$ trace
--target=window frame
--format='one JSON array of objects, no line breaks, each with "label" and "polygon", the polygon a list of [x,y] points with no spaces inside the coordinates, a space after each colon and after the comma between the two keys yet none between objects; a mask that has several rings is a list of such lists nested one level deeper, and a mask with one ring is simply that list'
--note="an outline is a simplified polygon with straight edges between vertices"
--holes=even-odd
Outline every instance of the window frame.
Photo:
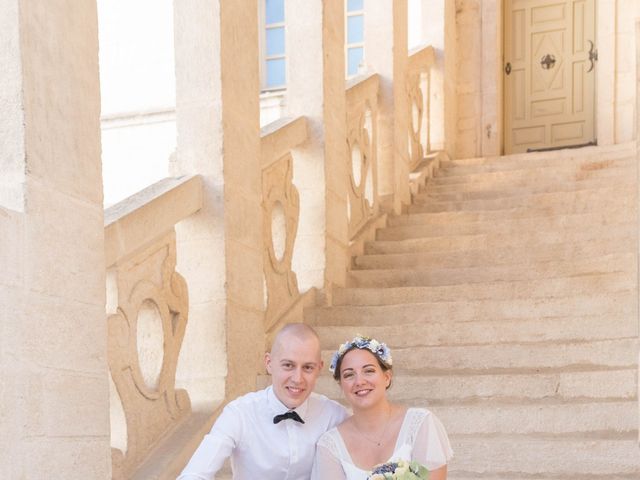
[{"label": "window frame", "polygon": [[[260,89],[261,93],[278,92],[286,90],[288,82],[287,55],[288,46],[287,43],[286,12],[286,0],[282,0],[285,7],[284,12],[284,21],[266,24],[266,0],[259,1],[259,19],[258,23],[260,31],[260,47],[259,51],[260,55],[259,61],[260,63],[259,73],[260,71]],[[284,53],[275,55],[267,55],[267,29],[284,28]],[[267,61],[283,59],[285,63],[284,80],[284,84],[273,86],[267,86]]]},{"label": "window frame", "polygon": [[[363,63],[366,57],[365,40],[365,32],[364,17],[365,13],[364,2],[367,0],[363,0],[361,9],[349,11],[348,8],[348,0],[345,0],[344,4],[345,18],[344,35],[345,40],[344,44],[345,66],[345,76],[348,80],[360,74],[359,70],[352,74],[349,73],[349,50],[353,48],[362,48],[362,58],[361,63]],[[349,17],[354,17],[356,16],[361,16],[363,20],[363,37],[361,42],[348,43],[348,29]]]}]

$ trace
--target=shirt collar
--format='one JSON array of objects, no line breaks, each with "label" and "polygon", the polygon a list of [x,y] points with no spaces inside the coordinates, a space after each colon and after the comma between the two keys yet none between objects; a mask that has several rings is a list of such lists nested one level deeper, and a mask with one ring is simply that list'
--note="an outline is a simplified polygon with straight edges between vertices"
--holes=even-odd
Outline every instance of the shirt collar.
[{"label": "shirt collar", "polygon": [[[267,390],[267,400],[268,406],[271,412],[274,416],[280,414],[281,414],[293,409],[290,409],[279,400],[275,394],[272,386],[269,386]],[[293,410],[298,413],[301,418],[306,421],[306,417],[308,409],[309,396],[302,404]]]}]

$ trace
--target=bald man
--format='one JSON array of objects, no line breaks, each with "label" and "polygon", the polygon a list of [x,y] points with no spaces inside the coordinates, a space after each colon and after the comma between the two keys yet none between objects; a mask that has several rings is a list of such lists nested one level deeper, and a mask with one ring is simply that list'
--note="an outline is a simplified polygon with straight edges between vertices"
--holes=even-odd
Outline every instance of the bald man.
[{"label": "bald man", "polygon": [[318,336],[312,328],[303,324],[288,324],[279,331],[274,340],[271,351],[265,354],[265,366],[272,379],[272,385],[263,390],[247,394],[229,403],[202,442],[177,480],[212,480],[220,469],[227,457],[231,457],[234,480],[306,480],[310,478],[317,440],[325,432],[342,422],[347,416],[346,410],[339,404],[321,395],[313,393],[316,381],[323,367]]}]

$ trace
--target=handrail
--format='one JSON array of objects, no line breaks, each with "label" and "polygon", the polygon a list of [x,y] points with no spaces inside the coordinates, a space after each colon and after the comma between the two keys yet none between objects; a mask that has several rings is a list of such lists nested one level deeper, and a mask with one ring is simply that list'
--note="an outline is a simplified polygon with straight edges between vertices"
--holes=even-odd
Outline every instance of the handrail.
[{"label": "handrail", "polygon": [[308,128],[307,119],[304,117],[291,118],[287,117],[275,121],[262,127],[261,132],[261,150],[262,148],[261,162],[263,170],[287,154],[293,148],[306,141],[308,137]]},{"label": "handrail", "polygon": [[105,210],[105,245],[106,267],[111,266],[173,228],[176,223],[192,215],[200,209],[203,203],[202,178],[198,175],[189,176],[171,177],[163,179],[135,194],[110,207]]}]

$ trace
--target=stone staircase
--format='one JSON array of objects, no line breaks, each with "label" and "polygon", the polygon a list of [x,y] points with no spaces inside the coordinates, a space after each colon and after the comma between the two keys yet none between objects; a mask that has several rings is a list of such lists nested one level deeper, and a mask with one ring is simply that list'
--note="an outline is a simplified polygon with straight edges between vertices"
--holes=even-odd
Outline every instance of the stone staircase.
[{"label": "stone staircase", "polygon": [[[455,451],[449,477],[456,480],[629,479],[640,479],[640,450],[638,446],[638,309],[636,155],[635,145],[618,146],[444,162],[436,177],[415,196],[406,214],[389,219],[388,227],[378,230],[376,240],[366,245],[365,254],[354,258],[348,286],[334,292],[332,306],[307,309],[304,320],[316,327],[322,339],[325,364],[338,344],[359,332],[387,342],[393,348],[395,377],[390,393],[395,400],[431,408],[446,425]],[[319,379],[318,390],[340,400],[340,391],[328,374]]]}]

